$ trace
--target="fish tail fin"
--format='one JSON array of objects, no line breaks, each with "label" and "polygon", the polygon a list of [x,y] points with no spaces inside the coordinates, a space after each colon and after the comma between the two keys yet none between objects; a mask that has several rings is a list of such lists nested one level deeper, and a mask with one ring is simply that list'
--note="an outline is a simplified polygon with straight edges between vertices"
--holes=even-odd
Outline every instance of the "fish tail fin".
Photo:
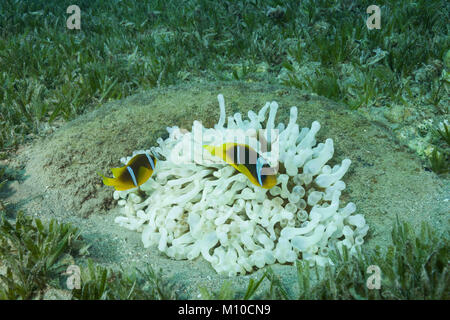
[{"label": "fish tail fin", "polygon": [[97,171],[96,173],[101,177],[104,178],[106,177],[101,173]]},{"label": "fish tail fin", "polygon": [[210,153],[214,155],[215,153],[215,151],[216,147],[211,145],[203,145],[203,148],[210,152]]},{"label": "fish tail fin", "polygon": [[126,170],[127,166],[122,166],[124,167],[115,168],[111,168],[111,171],[115,179],[116,178],[117,178]]},{"label": "fish tail fin", "polygon": [[115,180],[114,178],[110,178],[105,176],[99,172],[97,172],[98,175],[102,177],[103,181],[104,184],[108,186],[113,186],[115,185],[114,180]]},{"label": "fish tail fin", "polygon": [[103,183],[108,186],[115,186],[115,179],[113,178],[104,177],[103,179]]},{"label": "fish tail fin", "polygon": [[226,144],[218,146],[210,145],[203,145],[203,149],[204,148],[208,151],[214,156],[220,157],[223,161],[224,160],[224,156],[226,149]]}]

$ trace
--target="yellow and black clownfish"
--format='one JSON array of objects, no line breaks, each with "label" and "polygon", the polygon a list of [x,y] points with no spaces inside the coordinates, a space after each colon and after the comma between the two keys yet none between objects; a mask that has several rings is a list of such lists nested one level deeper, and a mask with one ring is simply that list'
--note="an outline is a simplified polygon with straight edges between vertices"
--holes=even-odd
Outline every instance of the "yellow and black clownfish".
[{"label": "yellow and black clownfish", "polygon": [[211,153],[211,154],[220,158],[233,167],[238,171],[243,174],[255,185],[267,189],[269,189],[276,185],[277,182],[274,169],[270,167],[266,160],[253,149],[247,145],[235,143],[226,143],[220,146],[216,146],[204,145],[203,147]]},{"label": "yellow and black clownfish", "polygon": [[114,186],[116,190],[121,191],[130,189],[138,187],[147,181],[152,175],[155,169],[157,159],[153,156],[146,153],[135,155],[125,166],[118,168],[111,168],[114,178],[109,178],[104,176],[100,174],[103,178],[103,184],[110,186]]}]

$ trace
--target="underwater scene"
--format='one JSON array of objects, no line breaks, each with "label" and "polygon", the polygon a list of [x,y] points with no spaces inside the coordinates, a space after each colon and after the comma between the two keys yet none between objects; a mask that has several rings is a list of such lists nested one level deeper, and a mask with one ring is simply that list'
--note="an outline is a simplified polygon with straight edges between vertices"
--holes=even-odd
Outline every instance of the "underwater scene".
[{"label": "underwater scene", "polygon": [[[223,1],[193,0],[118,0],[102,1],[72,0],[1,0],[0,9],[0,300],[450,300],[450,221],[450,2],[443,0],[341,0],[245,0]],[[177,314],[192,314],[187,306]]]}]

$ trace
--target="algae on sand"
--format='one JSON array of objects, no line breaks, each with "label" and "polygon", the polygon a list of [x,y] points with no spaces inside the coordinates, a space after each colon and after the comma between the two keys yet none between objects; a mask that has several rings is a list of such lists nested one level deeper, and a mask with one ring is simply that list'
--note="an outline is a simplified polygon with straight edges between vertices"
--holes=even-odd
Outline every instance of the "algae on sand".
[{"label": "algae on sand", "polygon": [[[322,127],[318,135],[319,140],[333,138],[335,145],[335,154],[330,164],[338,163],[345,157],[352,159],[352,165],[343,179],[347,186],[342,195],[342,202],[355,202],[358,212],[364,215],[370,227],[364,247],[384,246],[389,242],[390,234],[396,215],[416,228],[425,220],[438,230],[449,229],[448,210],[449,186],[448,181],[424,170],[423,165],[418,157],[396,141],[388,128],[370,122],[355,111],[350,111],[344,106],[314,95],[306,95],[296,89],[268,85],[237,82],[225,84],[218,83],[190,86],[186,85],[144,92],[120,101],[110,103],[67,124],[50,136],[22,150],[19,159],[25,165],[27,178],[22,183],[12,182],[8,186],[15,191],[7,200],[30,214],[67,221],[80,228],[84,239],[92,245],[90,252],[93,259],[102,264],[113,267],[126,264],[144,268],[148,263],[163,270],[163,276],[171,278],[178,284],[181,296],[196,298],[200,286],[215,290],[219,288],[226,276],[217,275],[207,262],[200,257],[193,261],[175,261],[166,257],[155,248],[143,249],[139,234],[119,227],[113,222],[117,212],[112,196],[112,189],[103,185],[97,171],[105,173],[112,167],[119,165],[120,158],[131,154],[133,150],[148,148],[156,143],[157,137],[167,137],[166,127],[176,125],[182,128],[190,129],[194,120],[201,120],[205,127],[211,127],[219,118],[217,94],[222,93],[225,98],[227,115],[258,109],[267,101],[276,101],[280,104],[277,119],[286,123],[289,118],[289,107],[296,105],[299,109],[299,124],[303,127],[309,127],[314,120],[318,120]],[[276,265],[272,267],[285,284],[296,283],[296,267],[291,265]],[[252,275],[240,276],[231,279],[235,288],[245,288],[249,278],[263,274],[261,270]]]}]

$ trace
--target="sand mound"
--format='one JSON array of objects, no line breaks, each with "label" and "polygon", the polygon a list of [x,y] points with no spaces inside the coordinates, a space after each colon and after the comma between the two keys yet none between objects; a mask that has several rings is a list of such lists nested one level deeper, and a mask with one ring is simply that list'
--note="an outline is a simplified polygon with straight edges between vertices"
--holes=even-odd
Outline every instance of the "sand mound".
[{"label": "sand mound", "polygon": [[[425,171],[419,159],[406,148],[398,144],[386,127],[368,121],[356,112],[350,111],[344,106],[316,96],[305,95],[296,90],[267,85],[238,83],[234,84],[215,84],[192,87],[187,86],[148,91],[117,102],[110,103],[63,126],[52,135],[25,148],[19,157],[25,164],[26,172],[24,181],[10,183],[9,188],[13,192],[8,201],[32,214],[69,221],[80,227],[85,238],[93,242],[91,253],[98,261],[112,266],[133,262],[139,267],[149,263],[163,268],[165,273],[172,276],[185,287],[187,297],[196,297],[198,285],[217,287],[222,282],[210,280],[220,278],[209,265],[200,259],[192,261],[173,261],[162,255],[155,248],[144,249],[140,243],[139,235],[114,225],[115,205],[110,187],[103,186],[96,172],[109,173],[109,168],[120,165],[119,158],[132,154],[133,150],[148,148],[155,144],[157,137],[167,137],[166,127],[175,125],[190,129],[193,120],[201,120],[206,127],[212,126],[220,116],[216,95],[222,93],[227,103],[227,116],[238,112],[245,113],[251,109],[257,110],[267,101],[276,100],[280,106],[277,117],[278,121],[288,121],[290,106],[297,106],[299,110],[299,123],[301,127],[310,127],[312,121],[317,120],[323,125],[317,137],[320,141],[328,137],[334,140],[335,154],[329,165],[341,162],[344,156],[352,159],[352,164],[344,179],[347,186],[341,197],[342,203],[355,202],[358,212],[364,215],[370,227],[366,246],[383,245],[388,241],[391,228],[396,215],[417,227],[423,219],[428,221],[438,228],[446,228],[448,222],[445,198],[449,197],[449,186],[433,173]],[[293,266],[276,266],[274,270],[281,273],[287,284],[296,275]],[[247,283],[248,275],[234,278],[235,285]],[[182,274],[190,272],[190,280],[183,279]]]}]

